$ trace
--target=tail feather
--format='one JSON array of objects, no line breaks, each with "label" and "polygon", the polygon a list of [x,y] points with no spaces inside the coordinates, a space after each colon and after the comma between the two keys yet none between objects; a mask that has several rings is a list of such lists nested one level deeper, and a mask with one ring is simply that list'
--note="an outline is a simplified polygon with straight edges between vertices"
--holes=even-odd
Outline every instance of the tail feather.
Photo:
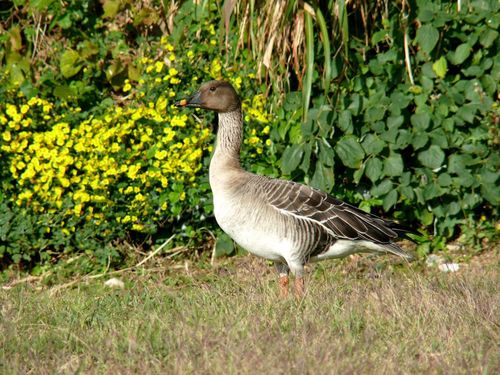
[{"label": "tail feather", "polygon": [[414,256],[400,248],[397,244],[393,243],[389,244],[384,246],[384,247],[387,251],[387,252],[401,257],[409,261],[415,258],[414,257]]}]

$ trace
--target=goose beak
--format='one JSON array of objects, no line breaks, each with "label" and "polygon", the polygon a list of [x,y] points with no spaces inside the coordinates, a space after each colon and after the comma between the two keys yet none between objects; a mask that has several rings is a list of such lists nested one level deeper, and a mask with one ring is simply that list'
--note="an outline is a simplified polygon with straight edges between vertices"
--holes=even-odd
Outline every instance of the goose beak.
[{"label": "goose beak", "polygon": [[196,92],[195,94],[187,98],[181,100],[175,103],[175,106],[180,107],[199,107],[202,105],[201,96],[200,92]]}]

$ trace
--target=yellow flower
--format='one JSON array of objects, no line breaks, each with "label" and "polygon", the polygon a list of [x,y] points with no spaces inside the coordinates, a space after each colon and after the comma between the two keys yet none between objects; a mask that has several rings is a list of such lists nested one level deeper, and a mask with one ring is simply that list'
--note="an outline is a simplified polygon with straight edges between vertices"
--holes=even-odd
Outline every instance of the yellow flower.
[{"label": "yellow flower", "polygon": [[163,71],[164,63],[161,61],[157,61],[155,64],[155,69],[156,73],[161,73],[162,69]]},{"label": "yellow flower", "polygon": [[123,87],[123,91],[126,92],[130,91],[132,88],[131,84],[128,81],[127,83],[128,79]]},{"label": "yellow flower", "polygon": [[137,178],[137,174],[141,167],[141,165],[140,164],[136,164],[128,167],[128,169],[127,176],[131,179],[135,179]]},{"label": "yellow flower", "polygon": [[231,80],[234,86],[238,89],[242,88],[241,87],[242,82],[242,78],[238,76],[238,77],[235,78]]},{"label": "yellow flower", "polygon": [[161,176],[160,180],[162,187],[163,188],[167,188],[168,186],[168,180],[165,176]]},{"label": "yellow flower", "polygon": [[82,208],[82,204],[76,204],[73,209],[73,212],[75,216],[80,216],[81,214]]},{"label": "yellow flower", "polygon": [[216,79],[220,79],[221,77],[222,66],[219,59],[217,58],[216,58],[211,62],[210,73],[211,77]]},{"label": "yellow flower", "polygon": [[11,104],[7,104],[6,107],[6,113],[9,117],[14,118],[17,114],[17,110],[16,106]]},{"label": "yellow flower", "polygon": [[248,143],[252,145],[254,145],[260,142],[260,138],[259,138],[255,136],[250,136],[252,137],[248,138]]},{"label": "yellow flower", "polygon": [[19,194],[18,198],[20,201],[24,200],[28,200],[33,196],[33,192],[29,190],[26,190]]},{"label": "yellow flower", "polygon": [[154,156],[155,156],[156,159],[161,160],[165,159],[165,158],[167,155],[167,151],[165,150],[157,150]]},{"label": "yellow flower", "polygon": [[194,161],[200,158],[202,154],[202,151],[200,149],[196,149],[189,155],[188,160],[190,161]]},{"label": "yellow flower", "polygon": [[143,224],[139,224],[135,223],[134,225],[133,223],[132,229],[138,231],[142,231],[144,229],[144,225]]},{"label": "yellow flower", "polygon": [[166,109],[167,105],[167,100],[165,97],[161,96],[160,96],[157,101],[156,104],[156,110],[159,111],[163,112]]},{"label": "yellow flower", "polygon": [[173,116],[171,122],[171,126],[175,126],[184,127],[188,118],[186,114],[182,114],[184,115],[177,115]]}]

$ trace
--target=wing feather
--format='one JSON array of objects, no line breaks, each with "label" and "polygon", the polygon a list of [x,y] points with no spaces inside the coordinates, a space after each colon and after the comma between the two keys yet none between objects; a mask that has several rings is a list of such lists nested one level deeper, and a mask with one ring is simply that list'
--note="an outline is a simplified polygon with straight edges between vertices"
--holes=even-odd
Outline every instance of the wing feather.
[{"label": "wing feather", "polygon": [[390,244],[399,237],[406,238],[405,234],[413,231],[394,222],[385,220],[372,214],[367,213],[355,207],[316,189],[290,181],[265,178],[261,177],[265,179],[261,185],[268,202],[274,208],[284,213],[316,222],[338,239],[359,240],[367,240],[379,244]]}]

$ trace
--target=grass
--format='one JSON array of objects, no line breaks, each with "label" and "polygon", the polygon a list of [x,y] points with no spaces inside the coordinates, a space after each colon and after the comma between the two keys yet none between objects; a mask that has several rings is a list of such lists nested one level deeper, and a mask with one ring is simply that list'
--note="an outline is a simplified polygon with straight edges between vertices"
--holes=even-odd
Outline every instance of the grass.
[{"label": "grass", "polygon": [[255,257],[244,257],[228,261],[216,267],[169,266],[145,269],[141,272],[121,274],[125,289],[113,289],[103,286],[103,279],[71,284],[65,288],[24,283],[0,292],[0,373],[10,374],[123,373],[269,374],[418,373],[472,373],[495,374],[500,370],[498,268],[495,262],[465,265],[458,273],[445,273],[415,265],[391,265],[392,258],[365,258],[326,262],[310,267],[307,295],[302,301],[278,299],[273,269]]}]

